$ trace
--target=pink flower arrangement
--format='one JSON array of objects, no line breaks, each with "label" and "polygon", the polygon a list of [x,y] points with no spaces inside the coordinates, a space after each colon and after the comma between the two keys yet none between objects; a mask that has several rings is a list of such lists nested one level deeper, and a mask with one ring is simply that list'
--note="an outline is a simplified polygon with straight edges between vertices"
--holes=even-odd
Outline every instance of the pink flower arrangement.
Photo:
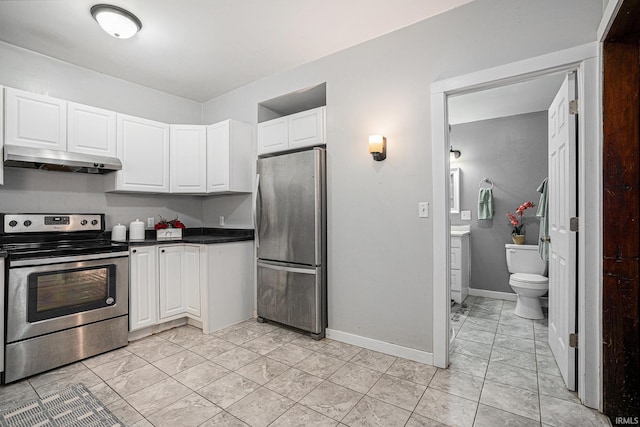
[{"label": "pink flower arrangement", "polygon": [[512,226],[513,226],[512,235],[521,235],[524,224],[522,218],[524,211],[529,208],[535,207],[535,203],[528,201],[518,207],[515,214],[508,212],[507,215]]}]

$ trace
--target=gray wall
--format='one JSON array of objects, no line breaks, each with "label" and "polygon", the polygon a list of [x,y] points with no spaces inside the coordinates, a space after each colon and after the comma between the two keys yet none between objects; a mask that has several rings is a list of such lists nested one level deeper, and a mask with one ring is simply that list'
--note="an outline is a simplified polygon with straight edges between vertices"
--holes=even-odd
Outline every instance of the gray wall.
[{"label": "gray wall", "polygon": [[[470,249],[471,265],[470,284],[471,288],[512,293],[505,257],[505,243],[511,243],[511,226],[506,215],[507,211],[514,213],[518,206],[528,200],[538,204],[540,194],[536,190],[547,174],[547,111],[456,125],[452,126],[450,138],[453,146],[463,154],[459,159],[451,163],[451,167],[459,167],[461,171],[460,188],[460,205],[462,210],[472,210],[472,221],[462,221],[459,214],[450,214],[451,225],[471,225]],[[485,176],[494,182],[493,192],[495,212],[492,220],[478,220],[477,209],[479,183]],[[526,244],[538,244],[539,219],[535,217],[536,207],[525,211],[524,217]]]},{"label": "gray wall", "polygon": [[[531,1],[521,0],[476,0],[454,10],[286,72],[253,83],[208,102],[204,106],[204,122],[213,122],[230,117],[255,124],[259,102],[323,82],[327,83],[328,227],[328,293],[329,327],[336,330],[426,351],[432,350],[432,220],[417,218],[418,201],[432,201],[430,86],[434,81],[491,67],[594,41],[602,12],[602,0]],[[367,150],[367,136],[380,133],[387,137],[388,155],[384,162],[373,162]],[[248,217],[250,206],[248,202],[237,214]],[[432,210],[446,208],[432,204]]]}]

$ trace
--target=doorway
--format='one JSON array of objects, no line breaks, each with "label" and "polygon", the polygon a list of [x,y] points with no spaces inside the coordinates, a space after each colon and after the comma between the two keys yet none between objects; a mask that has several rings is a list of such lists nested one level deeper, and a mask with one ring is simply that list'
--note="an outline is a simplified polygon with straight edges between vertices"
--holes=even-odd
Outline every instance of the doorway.
[{"label": "doorway", "polygon": [[[579,292],[578,321],[580,325],[578,370],[579,398],[588,406],[600,409],[600,361],[599,334],[600,310],[589,311],[589,319],[585,319],[587,305],[594,304],[599,307],[599,291],[601,287],[601,268],[594,261],[598,255],[598,246],[586,245],[599,237],[599,222],[597,214],[601,202],[598,195],[588,194],[583,190],[595,182],[598,187],[597,172],[600,160],[598,152],[600,137],[597,127],[598,120],[597,67],[597,46],[593,44],[579,47],[460,77],[434,83],[432,87],[432,145],[434,206],[442,206],[442,209],[434,209],[434,254],[433,258],[434,364],[440,367],[448,367],[450,299],[450,225],[448,203],[449,149],[447,106],[450,97],[457,94],[502,86],[557,72],[565,72],[576,69],[578,77],[578,103],[583,114],[578,131],[580,151],[578,185],[580,190],[578,211],[585,212],[584,220],[590,233],[581,233],[578,237],[579,268],[578,273]],[[587,206],[592,210],[589,214],[586,210]]]}]

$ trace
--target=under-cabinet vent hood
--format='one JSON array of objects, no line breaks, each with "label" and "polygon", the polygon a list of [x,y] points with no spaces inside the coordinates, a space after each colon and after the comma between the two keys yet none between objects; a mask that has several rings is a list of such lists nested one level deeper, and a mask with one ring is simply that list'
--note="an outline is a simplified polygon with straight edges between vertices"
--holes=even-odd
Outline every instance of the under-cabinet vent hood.
[{"label": "under-cabinet vent hood", "polygon": [[123,169],[119,159],[113,157],[109,157],[86,154],[26,147],[11,145],[4,145],[4,166],[47,170],[54,171],[87,173],[96,174],[102,174]]}]

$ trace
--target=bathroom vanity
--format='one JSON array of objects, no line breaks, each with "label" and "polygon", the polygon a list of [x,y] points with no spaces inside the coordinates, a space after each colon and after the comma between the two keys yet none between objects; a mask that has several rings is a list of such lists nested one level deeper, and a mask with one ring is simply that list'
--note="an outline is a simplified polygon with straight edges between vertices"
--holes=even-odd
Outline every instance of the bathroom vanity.
[{"label": "bathroom vanity", "polygon": [[452,226],[451,230],[450,259],[450,267],[451,299],[458,303],[462,303],[468,295],[469,291],[470,263],[470,251],[469,247],[470,231],[469,226]]}]

